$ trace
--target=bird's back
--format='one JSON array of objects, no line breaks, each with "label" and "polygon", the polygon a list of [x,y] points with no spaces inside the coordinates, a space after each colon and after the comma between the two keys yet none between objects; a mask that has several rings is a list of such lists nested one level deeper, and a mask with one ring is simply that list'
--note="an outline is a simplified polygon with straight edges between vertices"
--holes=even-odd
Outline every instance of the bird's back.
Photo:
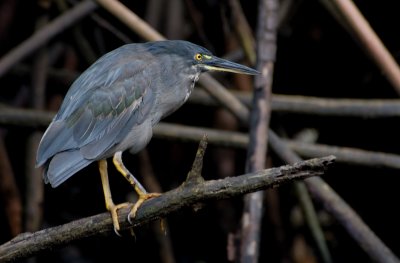
[{"label": "bird's back", "polygon": [[[148,70],[154,59],[148,56],[144,59],[145,46],[137,44],[133,44],[124,46],[105,55],[85,71],[72,85],[66,95],[59,111],[46,131],[39,145],[37,156],[37,166],[45,165],[44,178],[54,186],[57,186],[81,169],[94,161],[111,156],[110,150],[122,141],[134,126],[140,126],[146,119],[151,111],[154,94],[150,88],[151,78]],[[130,148],[127,144],[125,148]],[[145,130],[141,132],[149,132]]]}]

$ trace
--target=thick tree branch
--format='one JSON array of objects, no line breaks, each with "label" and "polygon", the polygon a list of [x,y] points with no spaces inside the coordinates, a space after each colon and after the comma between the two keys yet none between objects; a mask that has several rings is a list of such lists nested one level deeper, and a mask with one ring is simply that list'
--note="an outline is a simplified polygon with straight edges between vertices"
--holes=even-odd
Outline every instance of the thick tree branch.
[{"label": "thick tree branch", "polygon": [[[285,183],[310,177],[323,175],[330,166],[334,163],[335,156],[327,156],[327,157],[309,160],[300,162],[293,165],[288,165],[239,176],[226,178],[222,180],[213,180],[196,183],[184,184],[177,188],[165,193],[160,197],[148,200],[141,206],[133,222],[133,226],[139,226],[164,217],[171,213],[179,210],[185,207],[191,206],[201,202],[218,199],[228,198],[259,190],[273,187],[277,187]],[[7,262],[28,257],[53,248],[63,246],[73,241],[92,236],[108,233],[113,233],[112,221],[109,213],[104,213],[78,220],[59,226],[42,230],[34,233],[25,233],[0,246],[0,262]],[[128,208],[119,210],[119,217],[121,228],[124,230],[129,229],[131,226],[127,220],[127,216],[131,209]]]}]

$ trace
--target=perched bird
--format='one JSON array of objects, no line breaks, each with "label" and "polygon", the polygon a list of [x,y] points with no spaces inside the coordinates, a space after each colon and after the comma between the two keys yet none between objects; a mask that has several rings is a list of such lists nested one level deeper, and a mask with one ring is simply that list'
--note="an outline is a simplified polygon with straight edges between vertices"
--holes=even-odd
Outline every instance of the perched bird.
[{"label": "perched bird", "polygon": [[129,149],[131,153],[137,153],[147,145],[152,136],[152,127],[163,118],[178,109],[188,98],[202,72],[211,71],[223,71],[247,74],[258,74],[257,70],[213,56],[207,49],[189,42],[178,40],[128,44],[109,52],[100,58],[77,78],[68,91],[60,108],[44,134],[38,147],[36,165],[44,167],[44,181],[55,188],[76,173],[93,162],[98,162],[106,205],[112,216],[114,228],[117,232],[120,228],[117,213],[118,209],[128,205],[128,203],[115,205],[112,199],[109,185],[106,159],[112,156],[115,167],[133,186],[139,197],[128,218],[134,217],[137,209],[143,201],[158,194],[147,193],[122,162],[122,152]]}]

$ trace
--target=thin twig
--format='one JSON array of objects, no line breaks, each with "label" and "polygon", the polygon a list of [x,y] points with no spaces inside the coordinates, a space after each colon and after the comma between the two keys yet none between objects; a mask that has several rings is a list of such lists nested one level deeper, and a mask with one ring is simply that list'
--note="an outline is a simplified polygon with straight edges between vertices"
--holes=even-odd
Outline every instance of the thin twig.
[{"label": "thin twig", "polygon": [[200,183],[204,181],[204,179],[202,176],[203,160],[206,148],[207,148],[208,140],[206,135],[203,135],[202,139],[201,140],[191,169],[187,176],[185,183],[186,184]]},{"label": "thin twig", "polygon": [[32,36],[10,51],[0,60],[0,77],[4,75],[10,68],[20,61],[25,58],[52,38],[72,25],[76,23],[81,19],[96,9],[97,6],[96,3],[91,0],[85,0],[75,6],[70,10],[57,18],[39,31],[35,32]]},{"label": "thin twig", "polygon": [[[226,178],[222,180],[215,180],[207,181],[197,184],[184,184],[173,190],[165,193],[157,198],[150,199],[143,204],[138,211],[133,221],[133,226],[136,227],[164,217],[185,207],[194,205],[200,202],[224,198],[229,198],[251,192],[272,187],[276,187],[294,180],[299,180],[307,178],[311,176],[322,176],[333,163],[336,157],[330,156],[322,158],[309,160],[301,162],[291,166],[287,165],[240,176]],[[62,246],[74,241],[89,237],[106,233],[113,234],[112,220],[108,212],[71,222],[64,225],[46,229],[32,233],[25,233],[0,246],[0,261],[5,262],[14,261],[34,255],[40,252]],[[120,226],[124,231],[132,227],[127,220],[127,216],[130,211],[129,207],[119,210],[119,214]]]}]

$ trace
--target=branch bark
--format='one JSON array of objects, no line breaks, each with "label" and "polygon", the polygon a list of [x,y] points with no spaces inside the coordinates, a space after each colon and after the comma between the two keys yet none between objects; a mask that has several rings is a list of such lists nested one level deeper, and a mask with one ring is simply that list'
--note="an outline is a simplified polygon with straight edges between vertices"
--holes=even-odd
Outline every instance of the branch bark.
[{"label": "branch bark", "polygon": [[[323,175],[335,160],[335,156],[328,156],[323,158],[313,159],[297,163],[291,166],[287,165],[240,176],[226,178],[222,180],[198,181],[192,181],[188,184],[183,184],[179,187],[164,194],[157,198],[150,199],[143,204],[138,211],[133,223],[133,228],[164,217],[185,207],[192,206],[198,203],[217,199],[228,198],[259,190],[273,187],[277,187],[285,183],[310,177]],[[42,230],[32,233],[25,233],[0,246],[0,262],[6,262],[13,261],[31,256],[41,252],[68,244],[73,241],[96,235],[113,233],[113,229],[112,220],[109,213],[107,212],[78,220],[59,226]],[[126,208],[118,212],[121,229],[126,230],[132,228],[127,219],[130,209]]]}]

